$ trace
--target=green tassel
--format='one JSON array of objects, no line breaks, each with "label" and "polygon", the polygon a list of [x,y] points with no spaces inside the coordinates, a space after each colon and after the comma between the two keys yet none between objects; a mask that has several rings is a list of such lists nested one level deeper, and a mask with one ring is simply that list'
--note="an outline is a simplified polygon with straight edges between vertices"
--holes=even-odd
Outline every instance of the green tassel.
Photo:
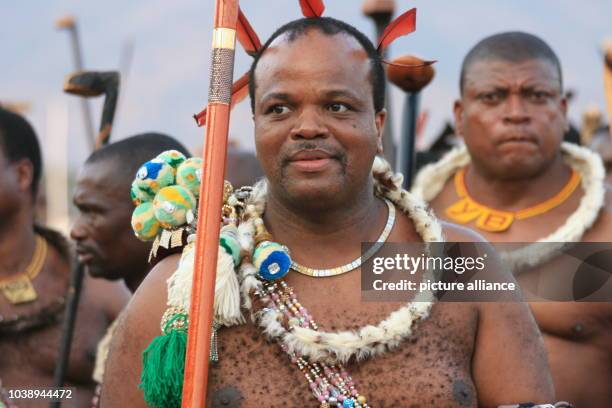
[{"label": "green tassel", "polygon": [[143,368],[140,387],[144,392],[145,402],[150,406],[156,408],[180,408],[181,404],[187,340],[187,314],[176,314],[164,325],[164,334],[155,338],[143,353]]}]

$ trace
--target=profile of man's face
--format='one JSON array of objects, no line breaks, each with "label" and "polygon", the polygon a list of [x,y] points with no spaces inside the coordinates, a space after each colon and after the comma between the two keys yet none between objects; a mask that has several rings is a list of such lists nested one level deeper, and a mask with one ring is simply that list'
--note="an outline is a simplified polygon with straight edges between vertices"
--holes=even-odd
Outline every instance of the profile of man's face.
[{"label": "profile of man's face", "polygon": [[76,241],[76,248],[79,259],[87,268],[91,276],[109,279],[119,279],[131,271],[141,273],[134,268],[142,269],[142,265],[146,263],[146,244],[137,240],[132,231],[130,222],[133,209],[129,194],[130,181],[124,176],[120,177],[121,172],[116,171],[116,166],[121,165],[111,160],[101,160],[96,162],[85,164],[78,177],[73,199],[74,204],[79,211],[71,230],[71,238]]},{"label": "profile of man's face", "polygon": [[520,62],[511,62],[493,59],[476,61],[468,67],[464,81],[462,99],[455,104],[455,116],[457,133],[464,138],[474,164],[494,178],[507,179],[529,178],[539,173],[551,163],[559,153],[559,148],[568,125],[566,117],[567,106],[562,94],[561,83],[558,71],[552,63],[543,59],[533,59]]},{"label": "profile of man's face", "polygon": [[255,142],[258,156],[265,174],[270,181],[270,188],[294,202],[304,201],[325,203],[344,200],[365,184],[375,156],[381,149],[381,135],[385,113],[374,111],[370,62],[366,53],[356,39],[345,34],[326,35],[315,29],[311,29],[291,42],[283,34],[275,40],[259,61],[255,74]]}]

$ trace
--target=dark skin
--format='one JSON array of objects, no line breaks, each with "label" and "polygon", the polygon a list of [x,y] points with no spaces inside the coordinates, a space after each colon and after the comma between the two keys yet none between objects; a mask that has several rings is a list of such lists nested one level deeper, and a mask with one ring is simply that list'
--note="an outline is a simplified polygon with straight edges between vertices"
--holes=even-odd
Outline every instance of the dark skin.
[{"label": "dark skin", "polygon": [[[4,150],[0,148],[0,245],[0,278],[13,276],[18,271],[23,270],[30,261],[35,247],[35,236],[33,228],[33,201],[31,188],[33,173],[32,163],[26,159],[10,162],[5,158]],[[106,328],[117,315],[121,306],[125,303],[125,297],[120,296],[116,285],[108,282],[98,282],[86,277],[84,284],[71,352],[66,387],[77,387],[73,398],[62,405],[69,407],[87,407],[93,394],[94,384],[91,378],[97,342],[104,334]],[[7,389],[32,389],[52,386],[53,374],[58,355],[58,348],[61,336],[61,324],[53,324],[24,333],[3,335],[0,339],[0,370],[3,387]],[[34,315],[66,294],[69,278],[69,264],[54,246],[49,243],[47,256],[39,275],[31,281],[39,298],[31,303],[13,305],[0,295],[0,315],[7,317],[13,316]],[[19,407],[41,406],[39,400],[19,400]]]},{"label": "dark skin", "polygon": [[[326,36],[313,29],[292,42],[280,37],[261,60],[256,73],[255,127],[257,152],[270,185],[264,221],[276,240],[289,246],[296,260],[316,269],[345,264],[360,255],[360,242],[375,240],[387,220],[387,206],[373,195],[369,172],[375,155],[379,151],[385,112],[374,112],[367,57],[358,43],[345,35]],[[552,398],[552,388],[536,327],[525,305],[518,303],[484,305],[471,303],[455,304],[439,303],[433,307],[430,318],[420,325],[413,340],[404,342],[396,351],[347,367],[373,406],[406,406],[491,407],[520,400],[543,401]],[[275,345],[265,341],[260,331],[250,323],[220,331],[220,363],[211,367],[207,407],[312,406],[316,404],[302,376]],[[107,366],[107,375],[102,394],[102,407],[126,406],[143,407],[142,394],[137,387],[141,370],[140,353],[159,332],[159,321],[165,308],[166,280],[176,268],[177,255],[165,259],[155,267],[136,293],[118,330]],[[291,272],[286,279],[299,295],[300,300],[325,330],[339,331],[377,323],[399,307],[399,303],[364,303],[360,301],[360,270],[331,278],[317,279]],[[389,239],[393,242],[420,242],[413,223],[406,215],[400,213]],[[478,240],[476,236],[456,226],[446,225],[445,231],[450,240]],[[288,64],[298,58],[301,64]]]},{"label": "dark skin", "polygon": [[103,159],[98,161],[84,165],[79,175],[73,198],[74,203],[79,212],[71,231],[71,238],[76,242],[79,258],[86,266],[92,277],[113,280],[122,279],[133,293],[149,271],[148,256],[150,246],[136,238],[131,228],[131,217],[134,207],[129,198],[129,189],[133,176],[124,172],[114,159]]},{"label": "dark skin", "polygon": [[[555,195],[569,181],[570,169],[561,159],[560,146],[567,124],[566,103],[563,97],[557,71],[548,61],[532,60],[516,63],[493,60],[484,60],[475,63],[467,72],[463,95],[455,104],[455,118],[458,132],[464,139],[473,161],[467,168],[466,181],[467,189],[475,199],[491,207],[508,211],[516,211],[539,203]],[[558,400],[567,400],[579,407],[608,407],[612,400],[612,323],[612,303],[564,303],[547,302],[530,304],[542,332],[547,348]],[[577,208],[585,192],[579,188],[564,203],[544,214],[524,220],[516,220],[507,231],[496,233],[480,231],[490,242],[532,242],[548,235],[560,227]],[[612,196],[608,188],[604,206],[594,225],[583,235],[582,242],[610,242],[612,238]],[[436,213],[444,218],[446,208],[458,200],[451,177],[441,192],[431,203]],[[544,268],[519,275],[519,283],[523,284],[544,278]],[[558,274],[562,273],[563,264],[553,268]]]}]

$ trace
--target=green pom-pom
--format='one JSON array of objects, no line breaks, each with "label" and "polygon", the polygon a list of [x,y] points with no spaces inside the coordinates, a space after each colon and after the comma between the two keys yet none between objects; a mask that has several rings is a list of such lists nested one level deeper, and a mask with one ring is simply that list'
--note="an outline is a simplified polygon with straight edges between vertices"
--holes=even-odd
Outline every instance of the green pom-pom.
[{"label": "green pom-pom", "polygon": [[[142,193],[144,197],[153,197],[161,189],[167,186],[173,185],[175,182],[175,174],[176,170],[170,165],[160,160],[154,159],[142,165],[139,169],[133,182],[133,187],[137,190],[133,193],[138,194],[138,189]],[[149,200],[141,200],[145,202]]]},{"label": "green pom-pom", "polygon": [[220,244],[225,250],[228,254],[232,256],[235,266],[238,266],[240,263],[240,245],[238,239],[238,233],[236,225],[227,225],[222,228],[220,235]]},{"label": "green pom-pom", "polygon": [[155,215],[162,227],[167,228],[177,227],[183,225],[192,221],[189,216],[190,213],[192,217],[196,205],[196,201],[192,194],[186,189],[178,185],[173,185],[161,189],[154,198],[153,204],[155,208]]},{"label": "green pom-pom", "polygon": [[176,169],[182,162],[186,160],[186,158],[183,154],[176,150],[170,150],[160,153],[154,160],[162,161],[168,164]]},{"label": "green pom-pom", "polygon": [[187,327],[167,329],[178,319],[186,319],[185,315],[177,313],[166,325],[165,334],[155,338],[143,353],[143,368],[140,387],[144,392],[144,400],[150,406],[156,408],[180,408],[181,404],[187,340]]},{"label": "green pom-pom", "polygon": [[176,183],[187,189],[197,198],[199,197],[201,180],[202,159],[198,158],[189,158],[178,167],[176,174]]},{"label": "green pom-pom", "polygon": [[155,209],[152,203],[146,202],[136,207],[132,214],[131,223],[135,235],[142,241],[150,241],[154,240],[158,233],[161,225],[155,216]]}]

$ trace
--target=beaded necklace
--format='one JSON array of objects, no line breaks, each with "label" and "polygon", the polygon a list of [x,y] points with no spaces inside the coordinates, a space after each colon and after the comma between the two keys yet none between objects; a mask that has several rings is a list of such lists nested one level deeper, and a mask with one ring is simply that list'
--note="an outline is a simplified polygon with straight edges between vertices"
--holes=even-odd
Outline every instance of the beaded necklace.
[{"label": "beaded necklace", "polygon": [[[323,362],[312,362],[307,358],[303,357],[299,352],[291,351],[287,345],[281,342],[280,347],[288,356],[291,362],[296,365],[306,379],[313,396],[320,402],[320,408],[326,408],[340,405],[344,408],[369,408],[366,397],[360,394],[356,387],[356,383],[341,364],[327,364]],[[260,316],[270,311],[274,311],[278,315],[284,316],[284,324],[288,326],[290,330],[296,326],[318,330],[318,326],[311,315],[298,301],[293,289],[282,280],[277,282],[263,282],[261,291],[254,292],[259,301],[267,306],[258,312]]]}]

